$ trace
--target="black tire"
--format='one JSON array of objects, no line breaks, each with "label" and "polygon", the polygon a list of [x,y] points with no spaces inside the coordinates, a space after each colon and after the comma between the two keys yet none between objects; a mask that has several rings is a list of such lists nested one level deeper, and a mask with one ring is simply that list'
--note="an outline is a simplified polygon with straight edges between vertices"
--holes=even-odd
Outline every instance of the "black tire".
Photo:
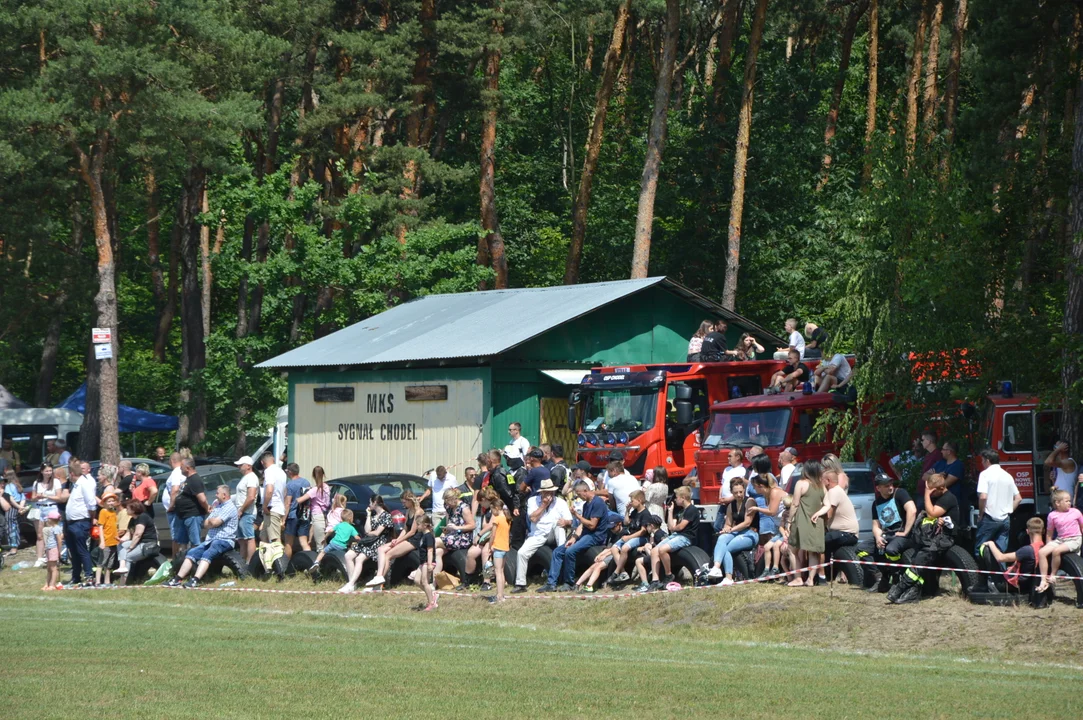
[{"label": "black tire", "polygon": [[754,569],[755,575],[757,578],[763,573],[766,568],[766,560],[765,562],[766,553],[761,553],[759,557],[756,561]]},{"label": "black tire", "polygon": [[348,574],[345,562],[345,553],[340,551],[332,551],[325,553],[320,564],[320,578],[326,580],[330,579],[341,580],[344,584],[348,579]]},{"label": "black tire", "polygon": [[[552,555],[552,548],[542,546],[532,555],[528,563],[527,578],[539,577],[545,578],[548,572]],[[504,570],[506,583],[510,586],[514,585],[517,572],[518,558],[518,551],[512,550],[504,557]]]},{"label": "black tire", "polygon": [[167,557],[159,553],[158,555],[151,557],[145,558],[129,566],[129,571],[125,577],[123,585],[135,585],[140,584],[156,572],[161,565],[168,561]]},{"label": "black tire", "polygon": [[[1075,553],[1067,553],[1061,556],[1060,568],[1058,572],[1058,576],[1066,576],[1079,578],[1083,578],[1083,557]],[[1073,580],[1076,592],[1075,604],[1077,608],[1083,608],[1083,580]],[[1057,589],[1067,588],[1067,585],[1058,585]]]},{"label": "black tire", "polygon": [[985,585],[983,592],[989,593],[1002,592],[1008,592],[1008,586],[1003,574],[1004,568],[987,549],[983,548],[976,560],[976,564],[979,570],[994,574],[979,574],[978,579],[979,586]]},{"label": "black tire", "polygon": [[37,533],[34,521],[27,520],[25,516],[21,516],[18,523],[20,534],[20,538],[19,549],[24,549],[35,545],[37,540]]},{"label": "black tire", "polygon": [[[851,587],[858,588],[864,587],[864,575],[862,566],[848,562],[843,562],[836,565],[832,565],[832,571],[845,577],[846,581]],[[833,554],[833,559],[849,561],[857,561],[857,552],[855,546],[847,546],[838,549]]]},{"label": "black tire", "polygon": [[755,578],[755,568],[754,557],[751,551],[744,550],[733,555],[733,563],[734,571],[733,576],[735,581],[747,580]]},{"label": "black tire", "polygon": [[310,569],[315,561],[317,555],[316,551],[298,551],[293,553],[290,563],[291,569],[294,574],[300,573],[304,573]]},{"label": "black tire", "polygon": [[686,570],[690,583],[694,578],[696,572],[705,564],[710,565],[711,559],[707,553],[700,547],[692,545],[679,550],[672,556],[671,567],[674,576],[679,579],[681,570]]},{"label": "black tire", "polygon": [[420,566],[420,552],[415,549],[405,555],[392,560],[388,571],[386,585],[389,586],[401,583],[409,583],[408,576]]},{"label": "black tire", "polygon": [[248,566],[249,576],[258,580],[263,580],[266,576],[266,571],[260,558],[258,553],[254,553],[249,560]]},{"label": "black tire", "polygon": [[233,550],[222,554],[213,560],[208,569],[208,575],[216,576],[221,575],[224,569],[228,569],[234,578],[238,580],[243,580],[249,577],[248,565],[238,551]]},{"label": "black tire", "polygon": [[967,595],[972,587],[977,584],[979,575],[977,572],[978,568],[974,557],[962,547],[954,545],[944,553],[941,561],[943,566],[953,568],[963,595]]},{"label": "black tire", "polygon": [[449,552],[445,551],[443,562],[443,569],[459,578],[460,583],[467,583],[466,570],[467,550],[458,549]]}]

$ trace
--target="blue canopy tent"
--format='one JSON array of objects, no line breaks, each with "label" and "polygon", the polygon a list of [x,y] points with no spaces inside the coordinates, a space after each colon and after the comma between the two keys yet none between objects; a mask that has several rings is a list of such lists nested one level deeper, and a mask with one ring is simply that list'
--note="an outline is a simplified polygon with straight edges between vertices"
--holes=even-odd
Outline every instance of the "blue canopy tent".
[{"label": "blue canopy tent", "polygon": [[[174,431],[178,429],[179,423],[177,416],[161,414],[135,408],[120,404],[118,405],[119,431],[123,433],[167,431]],[[66,399],[56,407],[85,413],[87,388],[85,382]]]}]

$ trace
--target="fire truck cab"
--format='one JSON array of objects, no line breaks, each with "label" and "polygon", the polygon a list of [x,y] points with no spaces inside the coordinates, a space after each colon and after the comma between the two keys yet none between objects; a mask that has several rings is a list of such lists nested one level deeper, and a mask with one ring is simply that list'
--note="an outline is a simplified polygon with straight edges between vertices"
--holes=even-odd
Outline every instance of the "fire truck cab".
[{"label": "fire truck cab", "polygon": [[[611,452],[620,451],[627,470],[638,477],[656,466],[664,466],[671,481],[679,481],[695,469],[695,455],[700,446],[700,430],[708,418],[712,404],[725,400],[759,395],[770,385],[771,377],[787,363],[773,359],[742,362],[692,363],[594,368],[569,398],[568,425],[574,431],[578,430],[578,461],[586,460],[595,472],[604,470]],[[819,361],[805,361],[813,369]]]},{"label": "fire truck cab", "polygon": [[[978,433],[974,443],[976,449],[986,446],[996,449],[1000,457],[1002,468],[1013,476],[1022,498],[1019,512],[1046,514],[1050,509],[1049,500],[1053,485],[1044,463],[1060,436],[1061,410],[1055,407],[1043,407],[1038,397],[1031,395],[1016,395],[1010,392],[987,396],[982,403]],[[980,466],[971,469],[976,482]],[[1078,459],[1078,449],[1073,449]]]}]

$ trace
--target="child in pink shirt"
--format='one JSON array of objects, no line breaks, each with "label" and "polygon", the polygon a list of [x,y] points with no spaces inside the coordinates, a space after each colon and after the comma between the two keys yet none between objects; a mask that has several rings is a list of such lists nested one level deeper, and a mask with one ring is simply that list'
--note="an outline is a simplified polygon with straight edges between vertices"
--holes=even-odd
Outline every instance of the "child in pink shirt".
[{"label": "child in pink shirt", "polygon": [[1083,541],[1083,513],[1078,509],[1071,506],[1071,495],[1063,490],[1057,490],[1052,493],[1051,499],[1054,510],[1048,516],[1045,546],[1039,551],[1039,572],[1044,577],[1036,591],[1043,592],[1051,585],[1055,583],[1060,564],[1060,555],[1071,552],[1079,552]]}]

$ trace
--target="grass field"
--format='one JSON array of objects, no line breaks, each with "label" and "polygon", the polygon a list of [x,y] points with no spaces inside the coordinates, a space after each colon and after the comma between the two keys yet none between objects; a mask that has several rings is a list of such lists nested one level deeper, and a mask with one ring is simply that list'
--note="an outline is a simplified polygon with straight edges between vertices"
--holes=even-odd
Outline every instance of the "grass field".
[{"label": "grass field", "polygon": [[[0,572],[0,649],[5,677],[0,686],[0,718],[168,717],[411,717],[422,718],[607,717],[868,718],[931,717],[1016,718],[1036,714],[1049,718],[1083,718],[1083,612],[1064,602],[1041,612],[1019,608],[977,608],[949,594],[912,606],[886,606],[882,598],[844,587],[795,590],[771,585],[695,591],[613,600],[559,598],[515,600],[494,607],[478,597],[443,597],[436,613],[413,612],[420,599],[412,595],[353,596],[194,591],[147,588],[41,593],[44,571]],[[279,585],[245,581],[241,587],[310,590],[313,584],[295,578]]]}]

